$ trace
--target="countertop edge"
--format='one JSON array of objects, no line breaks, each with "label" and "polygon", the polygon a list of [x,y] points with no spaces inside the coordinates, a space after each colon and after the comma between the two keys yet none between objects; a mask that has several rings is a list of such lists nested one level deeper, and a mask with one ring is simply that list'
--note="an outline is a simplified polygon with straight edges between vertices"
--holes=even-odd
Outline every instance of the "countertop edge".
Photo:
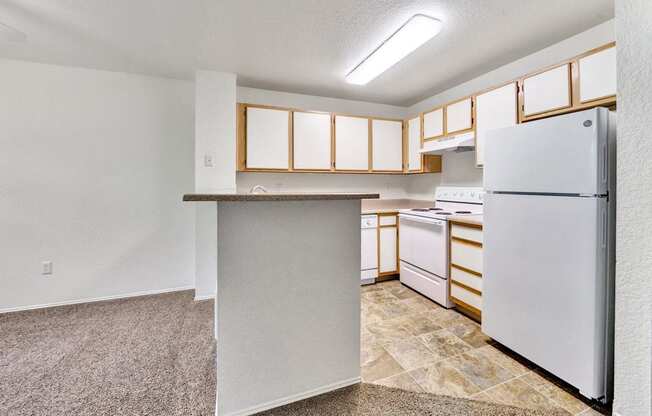
[{"label": "countertop edge", "polygon": [[313,201],[336,200],[351,200],[374,199],[379,199],[381,194],[375,193],[331,193],[299,194],[301,193],[293,194],[290,193],[284,194],[260,193],[262,194],[183,194],[183,202],[235,202],[258,201],[262,202],[267,201]]}]

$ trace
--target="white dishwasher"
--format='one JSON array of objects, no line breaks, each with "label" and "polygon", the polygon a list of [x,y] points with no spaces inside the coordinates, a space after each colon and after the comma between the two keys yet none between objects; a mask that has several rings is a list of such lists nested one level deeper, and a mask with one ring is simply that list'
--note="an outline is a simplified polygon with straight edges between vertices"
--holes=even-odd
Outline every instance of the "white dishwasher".
[{"label": "white dishwasher", "polygon": [[377,215],[361,215],[361,285],[375,283],[375,280],[378,275],[378,219]]}]

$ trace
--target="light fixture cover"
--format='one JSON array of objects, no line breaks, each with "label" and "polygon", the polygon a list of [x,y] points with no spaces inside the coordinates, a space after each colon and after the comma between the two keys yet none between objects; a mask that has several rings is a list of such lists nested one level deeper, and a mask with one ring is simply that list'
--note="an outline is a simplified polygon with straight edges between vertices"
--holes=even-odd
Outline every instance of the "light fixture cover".
[{"label": "light fixture cover", "polygon": [[353,84],[362,85],[366,84],[388,69],[439,33],[442,27],[442,23],[439,19],[421,14],[417,14],[413,16],[358,65],[346,76],[346,82]]}]

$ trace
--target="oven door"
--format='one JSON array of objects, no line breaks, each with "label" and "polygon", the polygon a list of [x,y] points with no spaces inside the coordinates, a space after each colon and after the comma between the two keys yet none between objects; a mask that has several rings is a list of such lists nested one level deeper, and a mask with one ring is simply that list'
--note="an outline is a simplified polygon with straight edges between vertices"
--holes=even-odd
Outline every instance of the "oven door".
[{"label": "oven door", "polygon": [[448,251],[448,243],[446,221],[415,216],[407,214],[399,214],[399,256],[401,261],[405,262],[445,279],[448,277],[447,265]]}]

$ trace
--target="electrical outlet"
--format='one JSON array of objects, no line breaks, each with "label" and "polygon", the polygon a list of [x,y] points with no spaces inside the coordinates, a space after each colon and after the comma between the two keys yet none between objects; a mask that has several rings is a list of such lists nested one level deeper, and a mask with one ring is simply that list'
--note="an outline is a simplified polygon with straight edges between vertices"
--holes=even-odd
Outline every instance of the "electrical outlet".
[{"label": "electrical outlet", "polygon": [[212,154],[205,154],[204,157],[204,166],[207,167],[214,167],[214,158]]},{"label": "electrical outlet", "polygon": [[53,265],[52,261],[46,261],[42,262],[42,274],[45,275],[52,275],[53,273]]}]

